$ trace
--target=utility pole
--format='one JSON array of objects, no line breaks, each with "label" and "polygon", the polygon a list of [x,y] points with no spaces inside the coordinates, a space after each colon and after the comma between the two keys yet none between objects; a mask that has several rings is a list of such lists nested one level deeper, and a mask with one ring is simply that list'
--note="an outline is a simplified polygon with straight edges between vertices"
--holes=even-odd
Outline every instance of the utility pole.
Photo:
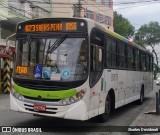
[{"label": "utility pole", "polygon": [[0,22],[0,40],[1,38],[2,33],[1,35],[2,32],[2,27]]},{"label": "utility pole", "polygon": [[78,17],[81,17],[81,11],[82,9],[81,0],[78,0]]},{"label": "utility pole", "polygon": [[73,6],[74,15],[72,16],[77,17],[81,17],[81,13],[82,7],[81,0],[78,0],[78,3],[73,5]]}]

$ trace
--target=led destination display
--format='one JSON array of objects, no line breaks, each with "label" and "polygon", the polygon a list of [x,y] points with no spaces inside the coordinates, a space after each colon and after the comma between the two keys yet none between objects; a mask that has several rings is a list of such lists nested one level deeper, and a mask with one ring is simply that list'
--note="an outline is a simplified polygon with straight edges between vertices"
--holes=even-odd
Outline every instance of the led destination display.
[{"label": "led destination display", "polygon": [[26,24],[24,28],[24,31],[28,33],[29,32],[46,32],[61,31],[76,31],[77,29],[77,22],[66,22],[64,23],[52,23],[36,24]]}]

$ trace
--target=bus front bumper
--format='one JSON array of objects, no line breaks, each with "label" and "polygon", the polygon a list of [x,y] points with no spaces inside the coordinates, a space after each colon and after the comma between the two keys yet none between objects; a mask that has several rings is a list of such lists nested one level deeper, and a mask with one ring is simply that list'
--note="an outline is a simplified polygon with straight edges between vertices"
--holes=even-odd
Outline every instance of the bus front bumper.
[{"label": "bus front bumper", "polygon": [[61,106],[53,105],[52,105],[51,101],[48,105],[47,102],[43,102],[43,106],[44,104],[46,107],[46,111],[41,112],[39,111],[34,111],[34,104],[40,104],[40,102],[35,100],[32,100],[32,103],[24,102],[17,99],[10,93],[10,108],[11,110],[20,112],[29,113],[37,115],[46,116],[54,117],[67,119],[82,120],[87,120],[88,118],[87,108],[85,102],[82,100],[79,101],[70,105]]}]

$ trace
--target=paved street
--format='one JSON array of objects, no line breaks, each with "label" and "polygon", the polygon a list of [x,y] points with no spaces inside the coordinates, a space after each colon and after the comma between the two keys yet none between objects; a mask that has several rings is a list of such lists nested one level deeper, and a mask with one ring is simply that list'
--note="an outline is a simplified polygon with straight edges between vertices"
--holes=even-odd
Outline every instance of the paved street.
[{"label": "paved street", "polygon": [[[157,87],[158,79],[160,84],[160,16],[160,0],[0,0],[0,94],[0,112],[0,134],[23,135],[29,135],[33,134],[42,135],[64,134],[73,135],[137,135],[142,134],[147,135],[151,134],[160,135],[160,113],[156,114],[156,92],[160,91],[160,85]],[[105,112],[111,109],[113,110],[114,106],[120,107],[112,112],[108,121],[101,124],[97,118],[93,118],[89,120],[83,121],[62,119],[35,115],[26,113],[12,111],[9,109],[32,112],[36,111],[40,114],[44,113],[50,116],[53,114],[58,117],[70,118],[83,120],[100,114],[105,108]],[[152,77],[155,78],[153,91],[147,95],[143,96],[148,89],[145,87],[150,87],[152,82]],[[144,97],[144,104],[137,106],[137,101],[121,107],[124,104],[139,98],[141,104]],[[8,94],[13,87],[13,83],[16,90],[13,94],[13,98]],[[88,100],[86,107],[81,99]],[[18,102],[15,98],[25,102],[25,104]],[[108,96],[103,96],[106,92],[108,92]],[[160,101],[158,106],[160,111]],[[105,121],[105,117],[100,120]],[[37,100],[36,104],[33,100]],[[12,104],[10,108],[10,100]],[[87,110],[88,114],[84,114]],[[148,130],[148,132],[143,131]]]},{"label": "paved street", "polygon": [[[112,115],[109,121],[105,123],[97,123],[95,119],[91,120],[82,122],[82,121],[65,120],[61,119],[39,117],[29,114],[14,112],[9,110],[9,95],[0,95],[0,126],[45,126],[53,126],[51,127],[58,126],[85,126],[95,126],[96,128],[111,126],[152,126],[152,124],[154,124],[153,126],[160,126],[160,123],[156,123],[158,122],[153,120],[158,118],[160,117],[154,114],[143,114],[146,112],[155,110],[155,91],[157,91],[160,87],[160,86],[154,86],[154,91],[149,94],[145,99],[144,104],[139,106],[134,103],[127,105],[116,110],[115,111]],[[84,134],[88,134],[93,133],[91,132],[95,130],[95,128],[88,130],[90,131]],[[96,133],[100,134],[105,133],[97,129]],[[81,129],[83,133],[83,128],[81,128]],[[152,118],[152,117],[157,117],[153,119]],[[61,134],[57,132],[56,134]],[[45,134],[49,134],[51,133],[47,133]]]}]

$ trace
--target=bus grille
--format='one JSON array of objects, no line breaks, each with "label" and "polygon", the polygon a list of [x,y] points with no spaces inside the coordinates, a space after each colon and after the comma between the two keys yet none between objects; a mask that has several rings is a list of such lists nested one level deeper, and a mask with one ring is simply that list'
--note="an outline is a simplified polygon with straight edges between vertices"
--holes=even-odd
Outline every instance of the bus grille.
[{"label": "bus grille", "polygon": [[24,96],[24,98],[34,100],[41,101],[54,102],[58,102],[62,99],[44,99],[44,98],[41,100],[37,99],[39,98],[32,97]]},{"label": "bus grille", "polygon": [[51,108],[46,106],[46,111],[36,111],[34,110],[34,106],[32,105],[24,104],[26,110],[28,111],[41,113],[50,114],[55,114],[57,113],[53,111],[55,110],[56,112],[57,108]]}]

